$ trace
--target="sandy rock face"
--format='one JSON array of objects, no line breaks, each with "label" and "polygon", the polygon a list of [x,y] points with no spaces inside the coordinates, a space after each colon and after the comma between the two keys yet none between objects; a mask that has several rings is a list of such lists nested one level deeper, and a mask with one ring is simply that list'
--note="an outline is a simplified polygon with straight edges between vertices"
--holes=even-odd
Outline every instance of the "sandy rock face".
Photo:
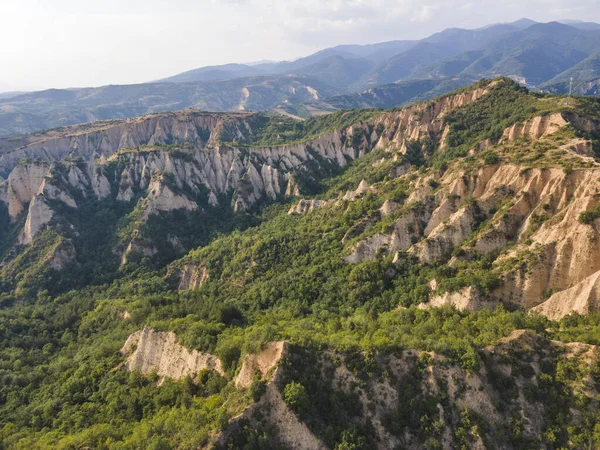
[{"label": "sandy rock face", "polygon": [[558,320],[565,316],[575,312],[583,315],[600,312],[600,272],[597,272],[570,288],[552,295],[549,299],[537,306],[531,309],[531,311],[545,316],[552,320]]},{"label": "sandy rock face", "polygon": [[32,243],[34,238],[39,232],[43,230],[44,226],[48,224],[53,217],[54,213],[47,203],[43,196],[38,195],[34,197],[30,204],[26,223],[19,236],[19,242],[22,244],[27,245]]},{"label": "sandy rock face", "polygon": [[206,267],[199,267],[195,265],[191,264],[185,264],[181,270],[180,281],[178,286],[178,290],[184,290],[197,289],[203,285],[209,278],[209,274]]},{"label": "sandy rock face", "polygon": [[411,247],[410,251],[419,257],[420,263],[430,263],[442,259],[450,254],[454,247],[458,245],[473,232],[474,218],[474,212],[472,208],[462,208],[447,219],[447,223],[442,223],[433,229],[426,240]]},{"label": "sandy rock face", "polygon": [[[309,450],[327,450],[327,446],[301,421],[285,402],[281,393],[281,385],[282,367],[277,365],[286,355],[288,351],[287,342],[274,342],[268,344],[260,354],[249,354],[245,356],[243,364],[238,375],[235,379],[235,383],[238,388],[247,388],[251,386],[255,374],[259,374],[263,380],[269,380],[264,394],[259,401],[249,406],[242,414],[231,421],[226,431],[221,434],[218,442],[222,445],[226,445],[232,435],[239,431],[240,422],[249,421],[251,425],[259,428],[265,425],[277,430],[275,440],[285,448]],[[268,375],[272,375],[270,381]]]},{"label": "sandy rock face", "polygon": [[302,199],[294,206],[288,211],[288,215],[303,215],[311,212],[328,204],[328,202],[323,200],[308,200]]},{"label": "sandy rock face", "polygon": [[[262,421],[277,429],[277,434],[275,439],[284,446],[283,448],[306,450],[328,450],[328,447],[316,436],[312,433],[305,423],[301,422],[296,415],[288,406],[283,399],[282,395],[278,388],[273,384],[269,384],[264,395],[259,402],[254,404],[244,412],[240,418],[249,419],[251,423],[256,423],[254,416],[259,414],[262,415]],[[229,433],[234,432],[237,427],[237,421],[230,425],[228,432],[224,433],[219,441],[222,444],[227,443]]]},{"label": "sandy rock face", "polygon": [[48,171],[48,166],[44,164],[29,164],[24,166],[17,166],[10,174],[6,183],[7,189],[6,204],[7,202],[10,217],[14,219],[22,213],[25,204],[31,201],[34,195],[38,193],[44,181],[44,178]]},{"label": "sandy rock face", "polygon": [[568,123],[561,113],[557,113],[549,115],[536,117],[525,122],[516,124],[505,130],[501,139],[500,142],[513,142],[520,138],[537,139],[551,134],[557,131]]},{"label": "sandy rock face", "polygon": [[75,249],[72,243],[68,242],[59,247],[53,254],[52,258],[49,262],[49,266],[53,269],[59,271],[64,269],[68,266],[75,261],[76,253]]},{"label": "sandy rock face", "polygon": [[431,297],[427,303],[422,303],[417,306],[421,309],[425,309],[446,306],[451,306],[461,311],[467,311],[472,312],[487,308],[492,308],[498,304],[494,301],[490,301],[483,298],[475,288],[471,287],[467,287],[457,292],[448,292]]},{"label": "sandy rock face", "polygon": [[178,343],[175,334],[171,332],[159,332],[147,327],[142,330],[132,334],[127,340],[120,352],[127,357],[126,368],[130,370],[139,370],[145,375],[155,372],[161,377],[167,377],[175,379],[180,379],[206,369],[216,371],[222,375],[225,375],[220,361],[215,355],[200,353],[195,350],[190,351]]},{"label": "sandy rock face", "polygon": [[247,354],[244,359],[241,369],[235,380],[236,387],[249,387],[253,381],[254,374],[259,374],[262,379],[266,379],[269,373],[281,360],[285,356],[287,348],[287,343],[283,342],[275,342],[267,344],[261,352],[257,354]]},{"label": "sandy rock face", "polygon": [[[377,141],[376,148],[383,148],[391,144],[405,148],[407,141],[415,141],[425,136],[443,134],[444,130],[443,117],[455,109],[477,100],[488,92],[487,88],[478,88],[471,92],[444,97],[433,104],[422,103],[410,106],[398,112],[393,112],[383,115],[375,120],[375,126],[382,125],[384,130]],[[442,146],[445,139],[442,138]]]},{"label": "sandy rock face", "polygon": [[186,111],[176,113],[156,114],[133,119],[114,121],[102,121],[67,128],[65,132],[29,137],[14,151],[4,153],[0,158],[0,174],[9,174],[18,163],[25,158],[33,159],[40,158],[50,162],[61,160],[68,156],[81,158],[90,164],[94,159],[108,157],[119,149],[144,145],[165,144],[175,142],[192,142],[197,146],[203,148],[214,144],[216,137],[226,127],[231,134],[242,137],[240,130],[249,126],[245,122],[249,115],[241,113],[205,113]]},{"label": "sandy rock face", "polygon": [[[538,375],[542,373],[542,367],[557,349],[569,359],[575,357],[589,365],[598,357],[598,347],[579,344],[564,344],[546,340],[526,330],[515,330],[496,345],[482,349],[485,363],[475,370],[467,370],[444,356],[431,352],[408,350],[390,355],[379,355],[370,363],[379,366],[379,371],[367,379],[357,377],[346,363],[345,355],[326,351],[316,351],[310,355],[318,371],[295,366],[296,371],[318,377],[315,381],[326,386],[331,394],[347,395],[351,392],[358,412],[351,420],[358,426],[368,426],[373,436],[372,448],[383,450],[394,448],[429,448],[410,431],[399,434],[392,433],[389,420],[390,414],[403,407],[407,386],[416,384],[422,395],[442,395],[448,402],[437,404],[434,419],[438,421],[441,428],[436,436],[439,448],[456,448],[455,431],[461,411],[468,410],[490,426],[481,430],[469,448],[486,448],[484,442],[501,442],[503,434],[499,430],[510,428],[507,424],[515,413],[523,416],[523,434],[536,437],[547,427],[547,405],[528,396],[528,392],[536,389],[537,381],[531,374]],[[322,427],[317,435],[290,410],[281,396],[287,379],[285,372],[287,365],[281,365],[276,369],[274,377],[260,400],[250,406],[239,416],[232,420],[218,442],[225,446],[236,433],[241,431],[240,424],[259,430],[272,430],[271,439],[284,448],[303,449],[325,449]],[[514,358],[516,354],[529,355],[520,361],[519,371],[527,370],[527,375],[516,371],[516,365],[508,356]],[[501,375],[511,378],[511,392],[496,382]],[[591,386],[584,394],[591,396],[597,395],[595,388]],[[582,423],[575,414],[572,423]],[[292,349],[287,349],[293,361]]]},{"label": "sandy rock face", "polygon": [[148,188],[147,205],[145,212],[146,218],[151,214],[157,211],[162,211],[166,212],[181,209],[193,211],[198,209],[198,205],[184,195],[177,194],[168,186],[159,180],[153,180]]},{"label": "sandy rock face", "polygon": [[[116,200],[130,202],[138,196],[146,203],[145,218],[154,212],[181,209],[192,211],[200,209],[199,203],[215,206],[220,203],[220,198],[228,198],[233,211],[247,210],[265,199],[275,200],[301,195],[294,172],[320,166],[324,162],[342,167],[376,147],[392,145],[400,148],[409,139],[415,139],[426,133],[440,132],[442,125],[442,117],[454,109],[479,98],[487,92],[484,88],[471,93],[445,97],[434,105],[416,105],[400,112],[384,113],[369,121],[319,135],[302,143],[265,147],[239,147],[221,144],[218,139],[222,132],[242,143],[252,129],[246,113],[199,113],[187,111],[169,114],[147,116],[130,120],[100,122],[26,138],[18,142],[21,146],[0,156],[0,174],[9,174],[7,182],[0,184],[0,200],[8,206],[11,217],[16,218],[31,201],[26,229],[21,232],[21,243],[31,243],[36,234],[48,223],[53,213],[49,205],[33,198],[42,193],[47,200],[59,200],[73,208],[77,208],[76,195],[92,195],[102,200],[116,192]],[[344,198],[353,200],[371,191],[371,187],[363,180],[356,190],[348,192]],[[163,150],[161,144],[174,142],[186,142],[185,149],[175,154]],[[106,164],[116,160],[124,169],[109,181]],[[318,201],[298,205],[297,213],[301,214],[326,204]],[[16,163],[24,158],[41,158],[44,162],[21,166]],[[405,247],[406,240],[400,234],[393,241],[393,248]],[[71,162],[62,162],[67,156],[75,159]],[[172,184],[163,182],[166,176]],[[417,112],[422,118],[416,120]]]},{"label": "sandy rock face", "polygon": [[[456,249],[484,254],[490,254],[511,244],[519,245],[515,250],[501,254],[494,266],[499,268],[504,264],[508,270],[501,273],[502,284],[492,295],[495,301],[527,309],[537,306],[553,291],[557,296],[541,310],[550,314],[566,314],[570,306],[560,313],[548,312],[556,308],[556,301],[565,302],[565,297],[557,294],[578,284],[600,271],[600,240],[598,223],[583,224],[578,220],[581,214],[597,205],[600,197],[600,169],[594,167],[567,172],[560,168],[526,168],[517,165],[504,164],[486,166],[467,176],[450,170],[439,181],[440,187],[434,195],[426,184],[421,186],[419,179],[405,206],[411,201],[420,201],[420,208],[404,212],[397,220],[391,232],[367,237],[354,245],[345,260],[351,264],[374,258],[382,251],[388,255],[402,250],[414,254],[423,263],[445,260]],[[577,310],[594,309],[595,301],[584,283],[578,287],[583,291],[569,291],[569,295],[591,299],[567,303]],[[523,264],[508,263],[519,251],[530,255]],[[444,298],[443,303],[462,305],[463,301],[458,298]],[[382,217],[388,214],[387,205],[380,213]],[[484,219],[488,222],[480,230],[479,225]]]}]

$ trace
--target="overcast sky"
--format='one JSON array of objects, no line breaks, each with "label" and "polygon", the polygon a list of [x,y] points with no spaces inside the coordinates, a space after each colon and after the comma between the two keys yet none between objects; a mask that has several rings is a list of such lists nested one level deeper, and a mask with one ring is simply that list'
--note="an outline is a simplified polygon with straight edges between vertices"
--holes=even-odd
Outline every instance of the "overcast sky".
[{"label": "overcast sky", "polygon": [[0,0],[0,91],[14,88],[75,87],[144,82],[202,66],[234,62],[293,59],[333,45],[349,43],[373,43],[387,40],[420,38],[449,27],[474,28],[497,22],[513,21],[525,17],[544,22],[561,19],[576,19],[600,22],[600,0],[167,0]]}]

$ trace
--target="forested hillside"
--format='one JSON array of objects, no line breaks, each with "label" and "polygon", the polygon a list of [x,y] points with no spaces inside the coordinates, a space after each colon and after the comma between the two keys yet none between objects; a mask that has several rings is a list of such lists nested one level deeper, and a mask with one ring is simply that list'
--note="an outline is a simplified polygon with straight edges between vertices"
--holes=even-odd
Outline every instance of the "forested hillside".
[{"label": "forested hillside", "polygon": [[600,448],[600,277],[600,102],[596,99],[531,93],[507,78],[482,81],[434,99],[397,109],[341,111],[303,121],[257,113],[208,113],[192,110],[74,126],[0,140],[0,253],[0,449],[58,448],[173,449],[219,448],[226,449],[521,449]]}]

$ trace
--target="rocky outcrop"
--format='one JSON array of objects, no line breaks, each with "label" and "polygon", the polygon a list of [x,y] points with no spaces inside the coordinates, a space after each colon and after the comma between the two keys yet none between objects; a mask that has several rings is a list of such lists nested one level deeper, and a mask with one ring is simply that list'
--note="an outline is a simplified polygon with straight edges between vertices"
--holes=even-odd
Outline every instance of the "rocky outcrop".
[{"label": "rocky outcrop", "polygon": [[284,401],[282,394],[282,385],[283,367],[278,364],[286,357],[288,349],[286,342],[268,343],[258,355],[246,355],[240,371],[235,380],[236,386],[243,388],[250,387],[256,374],[261,379],[267,381],[266,390],[258,402],[252,404],[238,416],[231,420],[227,428],[220,436],[218,440],[218,444],[226,446],[237,433],[241,432],[244,425],[248,424],[258,429],[268,429],[275,433],[271,438],[283,448],[313,450],[327,450],[327,446],[299,418]]},{"label": "rocky outcrop", "polygon": [[[507,214],[513,214],[522,219],[520,226],[516,231],[516,240],[523,242],[528,239],[530,244],[525,244],[535,256],[525,267],[522,266],[507,276],[507,282],[495,295],[500,298],[510,299],[514,303],[529,308],[535,306],[541,302],[545,293],[553,291],[557,292],[567,289],[600,270],[600,264],[595,256],[600,249],[598,238],[598,231],[595,226],[585,225],[579,222],[579,214],[597,204],[596,196],[600,193],[600,169],[581,170],[568,174],[558,169],[533,169],[517,178],[517,171],[506,167],[501,170],[491,179],[489,184],[503,183],[507,186],[513,186],[513,191],[521,193],[515,205]],[[534,227],[534,214],[542,215],[545,207],[548,211],[547,214],[550,219],[542,223],[536,231]],[[507,258],[513,257],[514,253],[508,253]]]},{"label": "rocky outcrop", "polygon": [[431,263],[445,259],[449,257],[455,247],[461,244],[474,231],[475,219],[475,212],[473,207],[464,207],[450,216],[448,220],[435,227],[429,234],[425,240],[414,245],[410,250],[413,253],[418,257],[421,263]]},{"label": "rocky outcrop", "polygon": [[139,237],[135,237],[128,243],[126,248],[121,257],[121,265],[126,265],[130,260],[134,256],[140,256],[145,257],[150,259],[156,255],[157,251],[150,241]]},{"label": "rocky outcrop", "polygon": [[166,185],[162,177],[156,177],[151,182],[148,188],[148,193],[145,202],[145,218],[148,218],[149,215],[158,211],[168,212],[179,209],[193,211],[198,209],[198,205],[192,200],[183,194],[176,194],[170,186]]},{"label": "rocky outcrop", "polygon": [[383,250],[388,254],[407,250],[416,242],[417,242],[422,234],[431,214],[425,206],[421,207],[416,206],[408,210],[395,222],[393,230],[390,234],[377,234],[360,241],[354,245],[350,254],[344,258],[346,262],[357,263],[366,260],[374,259],[379,252]]},{"label": "rocky outcrop", "polygon": [[[555,405],[531,396],[532,392],[541,393],[542,368],[557,364],[552,358],[558,352],[566,358],[588,367],[597,360],[599,351],[597,347],[579,344],[564,344],[547,340],[525,330],[514,330],[511,334],[480,352],[481,362],[479,367],[467,370],[454,360],[432,352],[408,350],[389,355],[381,354],[374,357],[354,354],[341,354],[329,351],[302,351],[295,355],[295,349],[289,349],[285,363],[278,367],[263,396],[232,421],[219,439],[219,443],[226,446],[237,433],[243,433],[243,427],[266,432],[270,440],[283,448],[304,449],[326,449],[323,440],[330,420],[326,413],[321,416],[319,426],[309,421],[303,423],[300,419],[304,416],[294,414],[281,396],[290,378],[285,372],[290,366],[295,377],[303,375],[313,383],[319,383],[328,397],[324,402],[351,398],[354,413],[347,417],[349,427],[367,427],[372,439],[368,447],[383,450],[394,448],[430,448],[433,442],[438,448],[456,448],[455,431],[467,413],[490,426],[471,428],[470,448],[485,448],[484,442],[495,442],[502,445],[512,430],[512,418],[515,414],[522,418],[520,432],[523,436],[534,440],[547,428],[546,413]],[[424,418],[427,399],[444,398],[428,410],[428,420],[436,422],[437,430],[424,436],[406,426],[396,428],[396,422],[389,419],[396,414],[407,415],[405,402],[411,401],[411,411],[418,410]],[[594,383],[585,380],[580,386],[579,394],[593,399],[597,392]],[[369,375],[360,377],[355,361],[368,357]],[[572,414],[568,419],[572,425],[585,423],[580,415]],[[331,423],[337,423],[338,418],[331,418]]]},{"label": "rocky outcrop", "polygon": [[147,327],[130,335],[120,351],[127,358],[125,366],[129,371],[138,370],[145,374],[155,373],[161,377],[168,377],[174,379],[179,379],[189,376],[195,376],[200,370],[213,370],[225,376],[220,360],[214,355],[199,352],[195,350],[189,350],[177,343],[177,338],[173,332],[159,332]]},{"label": "rocky outcrop", "polygon": [[252,384],[255,374],[261,379],[265,380],[269,378],[269,374],[277,365],[286,354],[287,346],[287,342],[273,342],[265,345],[262,351],[257,354],[247,354],[244,358],[242,366],[238,374],[235,379],[236,386],[246,388]]},{"label": "rocky outcrop", "polygon": [[401,205],[395,202],[388,199],[388,201],[387,199],[379,210],[380,213],[382,217],[386,217],[386,216],[390,215],[399,209],[400,209]]},{"label": "rocky outcrop", "polygon": [[20,215],[26,204],[30,202],[39,191],[41,186],[48,171],[48,165],[44,163],[37,163],[17,166],[10,174],[6,182],[2,187],[2,194],[0,194],[0,199],[7,205],[10,217],[14,219]]},{"label": "rocky outcrop", "polygon": [[[345,260],[352,263],[375,258],[379,253],[390,254],[400,251],[407,251],[418,257],[421,263],[430,263],[448,259],[454,250],[490,254],[511,244],[518,244],[515,249],[500,256],[494,265],[503,282],[492,295],[493,299],[514,307],[531,308],[543,302],[549,292],[559,293],[576,285],[600,270],[600,263],[596,256],[600,251],[599,226],[579,223],[579,215],[597,205],[600,197],[600,169],[594,167],[567,172],[559,168],[524,168],[513,164],[484,166],[468,176],[459,172],[449,171],[439,181],[440,186],[434,194],[427,185],[417,186],[405,204],[412,200],[420,201],[418,208],[400,215],[391,232],[368,237],[355,244]],[[512,264],[511,259],[522,253],[531,254],[531,258]],[[457,303],[457,299],[447,299],[443,302]],[[485,227],[478,225],[485,220]]]},{"label": "rocky outcrop", "polygon": [[79,157],[89,164],[95,160],[108,157],[120,149],[151,145],[189,142],[201,148],[214,144],[219,134],[225,130],[231,136],[242,141],[249,126],[246,120],[252,115],[245,113],[206,113],[190,111],[183,111],[176,113],[154,114],[133,119],[102,121],[70,127],[61,132],[53,131],[31,135],[25,139],[16,141],[17,148],[11,148],[10,143],[0,139],[0,145],[8,149],[0,157],[0,175],[8,175],[20,160],[40,158],[49,162],[60,161],[67,157]]},{"label": "rocky outcrop", "polygon": [[197,289],[203,285],[209,278],[209,274],[206,267],[199,267],[195,265],[191,264],[186,264],[180,269],[179,279],[178,290],[190,290]]},{"label": "rocky outcrop", "polygon": [[443,148],[445,124],[443,120],[444,116],[455,109],[477,100],[488,92],[488,88],[478,88],[471,91],[456,95],[449,95],[441,98],[435,102],[421,103],[409,106],[398,112],[387,113],[378,117],[374,121],[374,125],[384,129],[375,146],[379,148],[384,148],[393,145],[399,148],[406,147],[407,142],[419,140],[424,137],[439,136]]},{"label": "rocky outcrop", "polygon": [[321,200],[308,200],[302,199],[295,205],[290,208],[287,215],[303,215],[311,212],[322,207],[327,205],[329,201]]},{"label": "rocky outcrop", "polygon": [[19,242],[22,244],[27,245],[32,243],[35,236],[40,233],[51,220],[54,215],[54,213],[43,196],[38,195],[33,198],[30,204],[27,218],[24,226],[19,236]]},{"label": "rocky outcrop", "polygon": [[569,314],[574,313],[585,315],[600,312],[600,272],[597,272],[578,283],[574,286],[570,288],[552,295],[549,299],[531,309],[531,311],[545,316],[552,320],[558,320]]},{"label": "rocky outcrop", "polygon": [[249,422],[254,428],[268,428],[277,432],[272,439],[283,448],[290,449],[313,450],[327,450],[328,448],[298,417],[285,402],[281,393],[274,383],[270,383],[260,400],[249,407],[243,414],[232,421],[225,432],[220,436],[219,443],[226,446],[234,434],[240,431],[242,424]]},{"label": "rocky outcrop", "polygon": [[365,179],[361,181],[355,191],[347,191],[341,199],[346,200],[354,201],[358,198],[374,190],[372,186],[369,186]]},{"label": "rocky outcrop", "polygon": [[51,269],[59,271],[66,269],[69,265],[73,264],[76,260],[76,253],[75,249],[73,245],[70,241],[66,241],[61,243],[61,245],[57,247],[52,256],[48,264]]},{"label": "rocky outcrop", "polygon": [[518,123],[505,130],[499,142],[513,142],[521,138],[536,140],[548,135],[553,134],[568,123],[560,112],[543,116],[539,116],[524,122]]},{"label": "rocky outcrop", "polygon": [[[22,139],[0,142],[4,151],[0,159],[0,174],[8,175],[8,179],[0,188],[0,200],[6,204],[13,219],[20,215],[27,203],[33,203],[35,195],[43,195],[47,201],[60,201],[73,208],[77,207],[77,196],[93,195],[101,200],[115,194],[116,200],[127,202],[140,198],[144,201],[144,219],[153,213],[178,209],[193,210],[218,205],[221,198],[229,198],[231,207],[236,211],[247,210],[263,200],[274,200],[301,195],[294,174],[332,164],[342,167],[376,147],[403,146],[407,140],[414,140],[425,134],[438,133],[442,128],[443,116],[451,110],[484,96],[486,89],[478,89],[473,92],[444,97],[434,104],[419,104],[397,112],[382,113],[367,121],[319,135],[300,143],[265,147],[242,147],[234,143],[244,143],[253,132],[255,115],[243,113],[203,113],[191,111],[146,116],[129,120],[100,122],[32,135]],[[53,215],[51,207],[40,200],[30,211],[33,215],[22,233],[21,243],[29,243]],[[344,198],[351,201],[371,191],[371,187],[363,180],[356,190],[348,192]],[[17,161],[37,159],[42,161],[19,167]],[[179,144],[181,148],[172,153],[164,144]],[[323,205],[313,201],[309,209]],[[223,139],[233,144],[222,144]],[[118,172],[108,174],[118,168]]]},{"label": "rocky outcrop", "polygon": [[492,301],[483,297],[476,288],[470,286],[457,292],[446,292],[442,294],[431,296],[427,303],[422,303],[417,306],[421,309],[426,309],[446,306],[450,306],[462,311],[474,312],[483,309],[492,309],[497,305],[497,301]]}]

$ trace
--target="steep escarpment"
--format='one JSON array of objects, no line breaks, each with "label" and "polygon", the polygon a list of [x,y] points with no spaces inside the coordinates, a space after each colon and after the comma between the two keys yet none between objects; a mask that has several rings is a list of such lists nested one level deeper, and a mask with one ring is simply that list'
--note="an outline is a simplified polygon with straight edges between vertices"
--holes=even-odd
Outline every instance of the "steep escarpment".
[{"label": "steep escarpment", "polygon": [[[412,259],[423,267],[449,266],[448,280],[438,284],[431,275],[422,290],[429,293],[430,303],[422,302],[424,307],[448,305],[471,310],[502,304],[510,308],[532,309],[559,292],[572,288],[600,270],[596,261],[598,234],[595,223],[583,223],[580,218],[597,205],[600,174],[594,155],[596,118],[585,110],[556,112],[551,99],[532,99],[517,88],[507,94],[505,81],[498,81],[487,86],[425,104],[385,113],[348,127],[346,133],[358,147],[358,160],[349,170],[348,180],[330,190],[328,196],[302,199],[288,210],[288,215],[300,219],[307,215],[353,215],[339,242],[344,248],[343,261],[352,264],[389,259],[397,267]],[[203,274],[210,273],[216,281],[220,276],[204,261],[186,261],[179,286],[184,289],[201,287],[209,279]],[[524,115],[510,107],[513,102],[530,102],[530,109],[540,108],[540,115],[520,120]],[[496,92],[515,97],[506,106],[507,112],[490,110]],[[331,134],[324,134],[316,144],[322,156],[328,154],[323,139],[338,142]],[[471,120],[483,122],[479,128],[488,131],[474,133],[460,123]],[[593,312],[595,301],[591,299],[575,309]],[[468,288],[467,278],[474,277],[485,284]],[[396,270],[392,265],[387,271],[392,279]],[[372,209],[355,215],[362,206]],[[344,144],[341,136],[336,148]],[[451,281],[452,276],[459,277],[461,281]],[[300,155],[293,145],[292,154]]]},{"label": "steep escarpment", "polygon": [[[333,127],[324,120],[323,131],[298,142],[262,146],[256,145],[265,127],[265,117],[257,114],[211,113],[187,112],[153,115],[131,120],[104,122],[58,130],[13,141],[18,146],[11,150],[7,141],[2,144],[6,148],[0,159],[0,170],[9,175],[0,188],[0,200],[6,204],[12,221],[16,221],[28,204],[27,219],[18,241],[29,245],[42,230],[64,217],[56,211],[56,204],[76,210],[79,204],[90,199],[134,204],[135,225],[117,251],[123,253],[122,262],[130,260],[129,253],[139,253],[152,258],[159,251],[141,228],[151,215],[183,211],[203,213],[212,209],[224,207],[236,212],[246,211],[263,202],[282,200],[311,190],[321,178],[346,167],[348,163],[378,148],[398,148],[406,151],[407,143],[434,136],[441,137],[444,115],[485,95],[487,89],[483,88],[441,98],[438,102],[413,106],[400,111],[370,114],[352,124]],[[71,222],[63,228],[78,233]],[[174,248],[181,253],[182,247],[174,243]],[[170,243],[181,239],[172,235]]]},{"label": "steep escarpment", "polygon": [[59,161],[67,157],[81,158],[85,161],[92,161],[110,156],[119,149],[147,145],[179,143],[187,142],[195,146],[203,148],[213,143],[226,127],[231,134],[243,136],[238,127],[246,128],[244,121],[250,114],[240,113],[203,113],[190,111],[184,112],[152,115],[121,121],[116,120],[80,125],[27,136],[22,139],[6,138],[0,141],[0,145],[3,151],[0,157],[0,175],[7,176],[19,162],[25,159],[40,159],[48,162]]},{"label": "steep escarpment", "polygon": [[409,207],[399,211],[390,234],[377,234],[355,243],[346,259],[350,263],[374,258],[381,251],[388,254],[405,251],[416,256],[423,265],[446,260],[455,255],[454,261],[471,258],[478,254],[498,254],[495,264],[496,269],[505,281],[493,296],[504,302],[530,308],[542,302],[546,292],[558,292],[574,286],[600,270],[597,263],[598,231],[594,224],[582,224],[579,219],[580,215],[596,205],[600,190],[600,168],[574,170],[568,173],[558,168],[537,169],[505,164],[484,167],[470,174],[462,173],[447,174],[437,179],[435,192],[429,185],[417,186],[407,201]]},{"label": "steep escarpment", "polygon": [[[560,406],[539,396],[548,388],[545,370],[556,365],[555,354],[562,353],[568,355],[561,364],[579,364],[584,372],[597,363],[598,349],[593,346],[581,346],[576,353],[567,345],[547,341],[525,330],[516,330],[497,344],[482,351],[483,364],[479,368],[469,370],[434,352],[406,351],[392,355],[380,355],[373,359],[366,355],[353,355],[309,350],[298,347],[291,348],[259,401],[232,422],[218,441],[223,446],[242,443],[251,437],[249,430],[254,429],[266,434],[271,442],[276,442],[284,448],[317,449],[334,448],[335,442],[356,443],[379,449],[399,448],[488,448],[500,444],[512,449],[511,442],[526,442],[533,445],[550,425],[551,416],[567,405]],[[598,389],[584,376],[577,381],[579,395],[590,398]],[[572,427],[582,426],[581,417],[573,413],[568,419]],[[298,388],[305,396],[302,400],[292,395]],[[516,423],[519,430],[516,436],[513,428]],[[576,354],[586,355],[577,359]],[[327,403],[328,410],[321,409]]]},{"label": "steep escarpment", "polygon": [[[244,445],[258,432],[272,444],[287,449],[328,449],[340,442],[359,442],[377,449],[404,447],[423,449],[436,445],[442,448],[487,448],[494,443],[526,442],[533,445],[554,422],[556,414],[564,414],[568,425],[575,428],[583,426],[585,413],[575,414],[569,411],[568,391],[574,389],[582,399],[597,396],[597,386],[591,377],[600,355],[596,346],[549,341],[527,330],[515,330],[494,344],[481,350],[479,363],[469,368],[453,359],[434,352],[408,350],[393,354],[370,355],[314,350],[281,342],[267,343],[259,353],[246,355],[231,388],[241,392],[254,392],[240,414],[230,419],[221,432],[205,442],[220,448]],[[121,351],[126,358],[125,368],[159,376],[177,379],[206,370],[213,370],[226,377],[216,356],[187,350],[176,343],[176,335],[147,329],[131,334]],[[561,382],[547,375],[551,369],[563,373]],[[547,390],[560,385],[563,390],[547,396]],[[564,372],[576,368],[578,373]]]},{"label": "steep escarpment", "polygon": [[201,353],[194,350],[189,351],[178,343],[175,334],[167,332],[157,332],[150,328],[146,328],[131,335],[124,344],[121,353],[128,358],[125,364],[128,370],[138,370],[145,374],[155,373],[159,376],[178,379],[197,374],[202,370],[213,370],[219,373],[224,374],[220,360],[213,355]]}]

